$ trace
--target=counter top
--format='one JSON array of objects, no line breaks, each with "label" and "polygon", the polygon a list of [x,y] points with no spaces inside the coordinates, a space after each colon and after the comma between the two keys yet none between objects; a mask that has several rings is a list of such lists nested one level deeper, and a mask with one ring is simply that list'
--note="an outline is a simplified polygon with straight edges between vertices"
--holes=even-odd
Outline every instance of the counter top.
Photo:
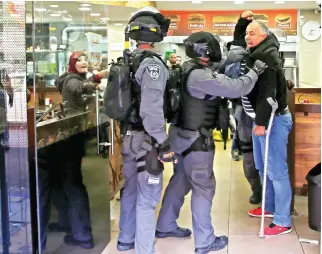
[{"label": "counter top", "polygon": [[76,117],[85,115],[90,113],[92,111],[84,111],[86,112],[81,112],[77,113],[69,114],[64,118],[60,119],[57,117],[56,117],[52,119],[46,120],[41,122],[36,125],[37,128],[45,126],[51,124],[63,121],[67,119]]}]

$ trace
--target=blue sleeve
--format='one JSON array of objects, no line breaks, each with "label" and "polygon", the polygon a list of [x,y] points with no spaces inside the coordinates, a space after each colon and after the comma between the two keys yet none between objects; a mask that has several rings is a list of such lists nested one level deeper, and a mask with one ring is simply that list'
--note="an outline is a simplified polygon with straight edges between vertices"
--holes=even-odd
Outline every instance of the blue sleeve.
[{"label": "blue sleeve", "polygon": [[231,78],[237,78],[239,77],[240,69],[240,62],[236,62],[238,63],[234,63],[228,66],[226,66],[225,71],[225,75]]}]

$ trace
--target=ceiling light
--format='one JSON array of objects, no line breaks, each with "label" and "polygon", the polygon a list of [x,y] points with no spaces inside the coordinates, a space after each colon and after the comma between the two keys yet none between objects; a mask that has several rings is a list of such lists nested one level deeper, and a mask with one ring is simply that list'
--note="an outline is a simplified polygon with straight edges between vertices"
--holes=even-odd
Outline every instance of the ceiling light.
[{"label": "ceiling light", "polygon": [[284,4],[285,2],[286,1],[278,0],[274,2],[276,3],[274,4]]},{"label": "ceiling light", "polygon": [[242,0],[235,0],[234,3],[235,4],[244,4],[244,1]]},{"label": "ceiling light", "polygon": [[64,17],[63,16],[63,20],[66,21],[72,21],[73,19],[72,18]]},{"label": "ceiling light", "polygon": [[194,4],[201,4],[203,2],[200,0],[192,0],[191,3]]},{"label": "ceiling light", "polygon": [[97,17],[97,16],[101,16],[101,14],[99,13],[91,13],[90,16]]},{"label": "ceiling light", "polygon": [[50,5],[50,7],[54,8],[58,8],[60,6],[56,5]]},{"label": "ceiling light", "polygon": [[51,13],[50,16],[57,17],[61,16],[61,14],[59,13]]},{"label": "ceiling light", "polygon": [[92,6],[89,4],[81,4],[81,6],[86,7]]},{"label": "ceiling light", "polygon": [[79,10],[84,11],[90,11],[91,9],[92,8],[84,7],[80,7]]},{"label": "ceiling light", "polygon": [[108,18],[99,18],[102,20],[110,20],[110,18],[106,17]]},{"label": "ceiling light", "polygon": [[42,8],[35,8],[35,11],[40,12],[44,12],[48,9]]},{"label": "ceiling light", "polygon": [[116,23],[113,25],[118,26],[123,26],[123,24],[121,23]]}]

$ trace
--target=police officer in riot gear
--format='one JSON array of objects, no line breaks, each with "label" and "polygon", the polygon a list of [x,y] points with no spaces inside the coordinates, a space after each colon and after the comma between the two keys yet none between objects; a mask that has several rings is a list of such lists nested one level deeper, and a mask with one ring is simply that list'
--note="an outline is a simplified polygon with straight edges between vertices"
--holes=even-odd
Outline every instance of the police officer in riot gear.
[{"label": "police officer in riot gear", "polygon": [[165,91],[168,74],[167,66],[157,54],[153,52],[153,44],[162,41],[168,30],[170,21],[165,19],[155,8],[148,7],[140,10],[132,17],[126,29],[129,37],[137,42],[137,48],[131,65],[133,82],[132,94],[134,102],[134,107],[124,140],[122,149],[123,163],[123,173],[125,178],[125,182],[121,201],[120,230],[117,246],[118,250],[125,251],[135,248],[135,254],[155,254],[154,243],[156,226],[155,217],[155,209],[158,202],[160,201],[162,192],[162,180],[163,162],[170,162],[175,161],[175,155],[171,150],[165,128],[165,122],[163,108],[164,103],[163,96]]},{"label": "police officer in riot gear", "polygon": [[221,62],[222,58],[219,42],[209,32],[195,32],[185,40],[186,55],[192,59],[182,65],[183,72],[181,85],[182,97],[181,106],[177,123],[169,128],[169,137],[172,150],[179,156],[178,162],[175,166],[175,171],[166,190],[158,220],[156,237],[160,238],[171,237],[186,237],[191,234],[191,230],[179,228],[176,221],[179,216],[180,209],[184,202],[184,197],[192,189],[191,206],[196,253],[201,254],[207,253],[225,248],[228,242],[228,236],[215,236],[211,220],[211,208],[216,186],[216,182],[213,170],[213,163],[215,147],[212,136],[212,131],[216,126],[219,111],[218,106],[220,97],[238,97],[248,94],[252,89],[260,74],[267,68],[263,62],[257,61],[251,68],[248,74],[233,80],[224,75],[216,72],[210,67],[217,66]]}]

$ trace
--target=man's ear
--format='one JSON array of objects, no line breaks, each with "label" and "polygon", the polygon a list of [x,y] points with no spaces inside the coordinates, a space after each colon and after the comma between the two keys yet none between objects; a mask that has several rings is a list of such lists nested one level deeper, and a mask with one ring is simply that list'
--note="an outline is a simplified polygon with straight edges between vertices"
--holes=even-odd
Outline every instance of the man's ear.
[{"label": "man's ear", "polygon": [[267,35],[268,36],[265,32],[261,31],[261,37],[264,39],[266,39]]}]

